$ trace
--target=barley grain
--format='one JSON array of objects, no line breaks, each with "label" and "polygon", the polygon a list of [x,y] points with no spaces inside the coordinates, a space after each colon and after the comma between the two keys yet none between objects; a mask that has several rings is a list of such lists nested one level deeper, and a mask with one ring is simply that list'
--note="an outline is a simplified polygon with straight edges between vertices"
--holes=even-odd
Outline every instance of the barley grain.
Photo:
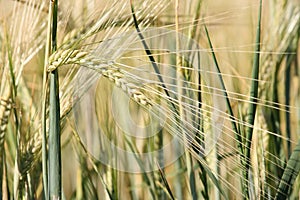
[{"label": "barley grain", "polygon": [[121,69],[112,67],[108,67],[104,68],[100,68],[99,70],[99,73],[106,77],[116,85],[116,86],[120,88],[126,93],[134,100],[138,103],[144,106],[151,106],[154,104],[153,103],[142,91],[138,86],[133,83],[128,81],[125,76],[124,73],[122,73]]}]

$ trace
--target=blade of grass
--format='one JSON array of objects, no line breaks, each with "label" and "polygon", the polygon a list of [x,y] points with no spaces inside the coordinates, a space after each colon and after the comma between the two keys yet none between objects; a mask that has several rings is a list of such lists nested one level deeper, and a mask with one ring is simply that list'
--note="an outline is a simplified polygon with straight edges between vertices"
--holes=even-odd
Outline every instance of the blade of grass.
[{"label": "blade of grass", "polygon": [[[198,141],[197,141],[205,150],[204,135],[204,131],[203,124],[204,120],[202,117],[202,92],[201,94],[202,88],[202,77],[200,72],[201,67],[199,62],[198,67],[198,92],[198,123],[199,121],[197,130],[201,130],[197,133],[196,132],[197,137],[196,137]],[[199,176],[199,177],[203,185],[203,188],[205,188],[201,191],[201,195],[202,193],[204,199],[208,200],[209,198],[208,183],[207,178],[207,174],[201,162],[199,160],[198,163],[200,169]],[[203,155],[204,152],[199,152],[201,151],[196,150],[199,155],[200,155],[205,161],[206,159]],[[198,60],[201,60],[199,51],[197,54]]]},{"label": "blade of grass", "polygon": [[201,192],[201,193],[203,197],[203,199],[208,200],[209,200],[209,187],[207,179],[207,175],[206,171],[201,162],[198,162],[198,164],[200,168],[199,176],[204,188]]},{"label": "blade of grass", "polygon": [[213,47],[206,25],[204,25],[206,34],[212,54],[213,60],[217,70],[218,75],[221,85],[222,88],[221,89],[225,92],[223,92],[226,99],[226,104],[230,117],[232,127],[234,132],[235,132],[235,136],[238,142],[237,144],[240,151],[240,154],[243,155],[244,153],[244,151],[242,145],[242,138],[239,130],[235,122],[236,121],[231,105],[227,91],[225,85],[220,69],[218,63]]},{"label": "blade of grass", "polygon": [[165,175],[158,162],[156,163],[159,170],[159,172],[165,186],[170,198],[173,200],[175,200],[175,198],[172,191],[170,186],[165,176]]},{"label": "blade of grass", "polygon": [[[199,62],[198,67],[198,90],[199,92],[197,93],[198,97],[198,121],[197,130],[201,130],[197,133],[196,132],[197,137],[197,141],[205,150],[204,135],[204,131],[203,124],[204,120],[202,117],[202,103],[203,105],[202,98],[202,85],[201,66]],[[206,170],[204,169],[203,165],[199,160],[197,163],[199,166],[200,170],[198,174],[203,186],[203,190],[201,192],[202,195],[205,200],[209,200],[209,188]],[[194,25],[196,21],[197,22],[200,15],[200,9],[202,1],[198,2],[197,10],[197,14],[194,19]],[[205,153],[199,151],[198,154],[205,160],[207,159],[201,154]],[[200,54],[201,53],[197,52],[197,56],[199,61],[201,59]],[[195,31],[196,30],[192,30],[190,35],[193,35]],[[192,43],[190,43],[191,47]]]},{"label": "blade of grass", "polygon": [[[208,38],[209,45],[211,50],[214,63],[217,70],[219,81],[220,79],[221,87],[223,88],[220,88],[224,91],[223,93],[226,99],[226,105],[229,112],[230,119],[233,130],[235,134],[235,137],[237,141],[237,145],[240,152],[239,152],[242,159],[243,160],[244,153],[242,143],[242,137],[240,132],[235,122],[236,120],[234,116],[234,115],[229,98],[225,85],[218,63],[213,47],[206,25],[204,25],[205,30],[207,38]],[[219,168],[217,165],[217,169],[219,172]]]},{"label": "blade of grass", "polygon": [[[294,59],[294,55],[287,55],[286,67],[285,74],[285,89],[284,87],[285,93],[285,104],[286,108],[285,117],[286,117],[285,122],[285,127],[287,138],[288,138],[287,143],[287,152],[288,158],[290,157],[291,153],[291,136],[292,132],[291,127],[291,120],[290,107],[291,93],[290,95],[291,79],[291,72],[292,64],[295,58]],[[289,53],[289,50],[288,51]]]},{"label": "blade of grass", "polygon": [[298,140],[298,143],[292,153],[289,160],[288,161],[286,166],[282,177],[279,184],[275,198],[275,199],[279,200],[283,199],[287,199],[289,194],[290,193],[296,178],[299,174],[300,170],[300,140]]},{"label": "blade of grass", "polygon": [[[50,91],[49,97],[50,95],[49,116],[49,199],[61,199],[62,195],[61,194],[61,158],[60,135],[60,112],[59,93],[58,70],[56,69],[50,73]],[[57,20],[58,4],[58,0],[53,0],[55,1],[50,0],[52,9],[52,38],[51,43],[52,49],[52,53],[56,51],[57,45],[56,43],[57,39]]]},{"label": "blade of grass", "polygon": [[[245,180],[248,180],[250,165],[250,152],[252,139],[254,122],[255,120],[256,111],[258,98],[258,86],[260,59],[260,50],[261,24],[262,4],[262,0],[260,0],[260,2],[258,14],[258,22],[256,36],[256,44],[252,69],[252,80],[250,92],[250,101],[249,109],[247,114],[248,118],[248,123],[246,131],[245,152],[245,158],[244,162],[245,166],[244,176]],[[248,197],[249,199],[249,191],[247,181],[245,181],[244,184],[244,194],[247,200]]]}]

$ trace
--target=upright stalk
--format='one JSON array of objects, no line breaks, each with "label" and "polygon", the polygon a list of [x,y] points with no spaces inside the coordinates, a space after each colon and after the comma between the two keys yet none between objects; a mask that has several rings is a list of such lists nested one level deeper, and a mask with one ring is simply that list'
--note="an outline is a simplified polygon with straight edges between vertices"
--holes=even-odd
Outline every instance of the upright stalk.
[{"label": "upright stalk", "polygon": [[[60,137],[60,112],[59,93],[59,89],[58,72],[56,68],[55,70],[50,73],[50,86],[49,117],[49,150],[49,199],[61,199],[61,160]],[[52,37],[51,41],[52,53],[56,51],[57,46],[56,41],[57,43],[57,18],[58,4],[58,0],[51,0],[52,14]]]},{"label": "upright stalk", "polygon": [[[14,69],[13,58],[12,54],[13,54],[11,47],[9,43],[9,39],[8,35],[6,35],[7,39],[7,47],[9,67],[9,71],[11,78],[11,86],[10,90],[11,98],[13,104],[16,104],[17,92],[17,88],[15,74]],[[14,198],[17,199],[18,197],[19,180],[20,178],[18,168],[18,164],[19,148],[16,152],[15,161],[15,171],[16,173],[14,175]],[[20,123],[17,109],[15,107],[11,110],[13,110],[13,113],[15,121],[14,124],[15,122],[16,129],[15,127],[16,133],[16,144],[18,145],[21,143],[19,142],[20,136]]]},{"label": "upright stalk", "polygon": [[[184,56],[180,55],[180,51],[181,47],[180,45],[179,30],[179,0],[176,0],[175,5],[175,15],[176,37],[176,69],[177,87],[178,107],[179,113],[179,117],[178,124],[180,124],[181,133],[182,133],[184,140],[185,143],[187,144],[191,143],[188,140],[188,132],[184,130],[184,126],[183,122],[184,122],[186,116],[185,115],[183,105],[184,100],[183,97],[185,90],[185,86],[189,88],[188,84],[190,81],[189,68],[188,64],[186,65],[185,66]],[[197,194],[195,175],[195,174],[192,168],[193,168],[193,162],[191,154],[189,151],[185,151],[186,164],[190,189],[193,200],[198,199]],[[179,191],[178,191],[180,195],[183,195],[181,191],[179,190],[182,190],[182,186],[181,186],[179,181],[175,181],[180,185],[176,187],[178,187]],[[178,170],[182,168],[180,160],[178,160]],[[177,195],[177,198],[182,198],[182,196]],[[179,179],[182,178],[178,176]],[[187,95],[189,95],[187,91]],[[189,62],[188,59],[187,62]]]},{"label": "upright stalk", "polygon": [[[291,80],[291,70],[292,66],[291,66],[294,59],[295,59],[293,55],[287,55],[286,67],[285,74],[285,89],[284,87],[285,93],[285,104],[286,108],[285,117],[285,129],[288,140],[287,141],[287,158],[289,158],[291,154],[292,150],[291,143],[291,134],[292,132],[291,127],[291,123],[290,104],[290,100],[291,96],[290,92]],[[289,49],[290,51],[290,48]]]},{"label": "upright stalk", "polygon": [[[182,90],[183,86],[182,86],[180,60],[180,56],[179,51],[180,47],[179,38],[179,0],[175,0],[175,18],[176,38],[176,57],[175,61],[176,69],[177,92],[178,104],[177,112],[180,116],[176,117],[176,121],[177,121],[181,130],[180,130],[182,135],[183,133],[184,142],[187,142],[185,137],[187,133],[183,130],[183,123],[182,125],[183,117],[182,96]],[[183,192],[183,184],[182,175],[179,174],[176,178],[175,185],[174,185],[176,196],[178,199],[182,199],[184,195]],[[180,170],[183,166],[182,167],[181,159],[176,160],[176,170]],[[190,160],[188,156],[188,152],[185,152],[187,160],[187,164]],[[191,166],[187,165],[187,172],[189,173],[190,171],[190,167]]]},{"label": "upright stalk", "polygon": [[47,37],[45,49],[44,72],[43,70],[43,81],[42,92],[43,90],[42,99],[42,117],[41,115],[42,123],[41,127],[42,139],[42,162],[43,182],[43,186],[44,196],[45,200],[48,200],[48,194],[49,196],[48,189],[48,159],[47,154],[48,156],[47,149],[47,123],[46,125],[47,118],[46,114],[47,110],[47,102],[48,104],[47,98],[48,86],[47,84],[48,80],[48,76],[47,69],[49,57],[51,53],[51,32],[52,12],[53,8],[52,6],[52,2],[50,2],[49,5],[48,21],[47,32]]},{"label": "upright stalk", "polygon": [[248,123],[246,131],[245,152],[245,158],[244,163],[245,167],[244,172],[244,178],[245,180],[243,184],[245,199],[249,199],[249,186],[248,182],[249,178],[250,160],[251,159],[250,154],[251,145],[252,141],[253,130],[255,119],[257,105],[258,97],[258,85],[260,58],[260,49],[261,23],[262,1],[263,0],[260,0],[260,3],[258,17],[258,22],[256,36],[256,44],[253,62],[252,71],[252,82],[250,92],[250,101],[249,109],[247,114],[248,118]]}]

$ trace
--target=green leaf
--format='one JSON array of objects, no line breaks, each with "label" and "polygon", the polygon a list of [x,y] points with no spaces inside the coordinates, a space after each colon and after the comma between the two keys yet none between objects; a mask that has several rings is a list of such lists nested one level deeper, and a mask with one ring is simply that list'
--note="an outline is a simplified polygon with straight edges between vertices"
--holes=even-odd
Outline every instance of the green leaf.
[{"label": "green leaf", "polygon": [[279,184],[275,198],[276,199],[280,200],[282,199],[286,199],[288,196],[294,183],[296,178],[298,175],[300,171],[300,140],[298,140],[298,143],[292,153],[291,156],[288,161],[286,166],[282,177]]}]

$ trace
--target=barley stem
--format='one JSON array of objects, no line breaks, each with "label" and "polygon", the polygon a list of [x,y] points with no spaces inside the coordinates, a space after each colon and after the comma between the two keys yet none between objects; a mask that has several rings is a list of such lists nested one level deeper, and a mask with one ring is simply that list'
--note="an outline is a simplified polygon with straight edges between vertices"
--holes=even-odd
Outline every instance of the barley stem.
[{"label": "barley stem", "polygon": [[[252,71],[252,82],[250,92],[250,103],[248,112],[247,116],[249,117],[248,120],[248,125],[246,130],[245,153],[245,161],[244,159],[245,164],[244,179],[247,180],[249,179],[250,161],[251,160],[250,155],[251,146],[253,131],[254,123],[256,112],[258,97],[258,80],[259,76],[260,56],[261,26],[262,1],[263,0],[260,0],[260,3],[258,15],[258,22],[256,36],[256,44],[254,57]],[[246,199],[250,198],[249,197],[249,185],[246,180],[245,182],[244,180],[244,194]]]},{"label": "barley stem", "polygon": [[[60,110],[59,93],[58,70],[56,69],[50,73],[50,98],[49,103],[50,101],[49,110],[49,199],[61,199],[61,165],[60,128]],[[52,53],[56,51],[57,47],[57,18],[58,4],[58,0],[53,0],[55,1],[49,0],[51,1],[52,19],[52,39],[51,43],[52,49]]]}]

